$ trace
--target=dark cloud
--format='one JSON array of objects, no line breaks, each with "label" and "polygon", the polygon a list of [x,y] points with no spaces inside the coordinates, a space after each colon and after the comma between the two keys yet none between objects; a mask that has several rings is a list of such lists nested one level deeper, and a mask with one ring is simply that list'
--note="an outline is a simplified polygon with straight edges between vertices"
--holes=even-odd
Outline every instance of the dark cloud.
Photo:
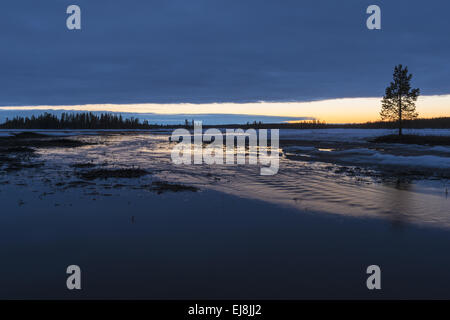
[{"label": "dark cloud", "polygon": [[[42,105],[101,103],[188,102],[302,101],[326,98],[380,96],[391,77],[393,66],[399,63],[407,64],[415,75],[414,84],[420,87],[424,94],[450,94],[450,43],[448,33],[450,29],[450,2],[442,0],[419,1],[415,0],[375,1],[382,9],[382,31],[370,31],[365,28],[365,10],[371,1],[345,0],[286,1],[272,0],[132,0],[57,0],[2,0],[0,6],[0,37],[2,45],[0,53],[0,105]],[[66,9],[69,4],[78,4],[82,10],[82,31],[70,31],[65,28]]]}]

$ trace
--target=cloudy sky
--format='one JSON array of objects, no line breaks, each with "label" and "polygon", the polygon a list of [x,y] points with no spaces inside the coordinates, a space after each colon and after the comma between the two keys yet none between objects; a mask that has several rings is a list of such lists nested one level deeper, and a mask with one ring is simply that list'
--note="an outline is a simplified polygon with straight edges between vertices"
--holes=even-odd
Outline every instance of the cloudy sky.
[{"label": "cloudy sky", "polygon": [[[407,65],[414,75],[413,85],[420,88],[424,96],[450,95],[450,2],[443,0],[392,0],[388,1],[336,0],[93,0],[2,0],[0,6],[0,37],[2,45],[0,52],[0,106],[30,106],[91,105],[144,104],[142,112],[153,112],[155,108],[162,112],[172,113],[181,105],[180,114],[193,109],[191,104],[201,104],[201,112],[226,113],[230,110],[239,113],[302,116],[315,116],[309,101],[327,100],[329,105],[318,117],[325,118],[327,114],[347,113],[351,121],[351,109],[333,99],[380,98],[389,83],[394,65],[400,63]],[[82,30],[72,32],[66,28],[66,7],[72,4],[80,5],[82,14]],[[382,31],[371,31],[366,28],[366,8],[372,4],[380,5],[382,12]],[[440,102],[422,106],[426,115],[450,115],[450,98],[436,97]],[[369,108],[364,117],[377,117],[378,107],[371,99],[359,99],[359,109]],[[255,108],[253,102],[272,102]],[[299,102],[298,108],[292,108],[292,102]]]}]

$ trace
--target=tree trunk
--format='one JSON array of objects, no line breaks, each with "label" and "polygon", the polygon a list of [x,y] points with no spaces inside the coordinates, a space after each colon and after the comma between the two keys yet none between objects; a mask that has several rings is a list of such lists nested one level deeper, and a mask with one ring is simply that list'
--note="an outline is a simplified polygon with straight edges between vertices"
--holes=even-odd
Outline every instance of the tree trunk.
[{"label": "tree trunk", "polygon": [[402,136],[402,108],[401,97],[399,97],[399,118],[398,123],[399,121],[398,125],[399,127],[399,136]]}]

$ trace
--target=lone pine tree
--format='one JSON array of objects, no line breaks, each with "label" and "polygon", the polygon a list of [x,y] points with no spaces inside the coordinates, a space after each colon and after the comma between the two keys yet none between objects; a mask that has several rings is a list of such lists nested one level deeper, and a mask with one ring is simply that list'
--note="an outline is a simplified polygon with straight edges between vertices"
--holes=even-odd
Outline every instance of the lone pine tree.
[{"label": "lone pine tree", "polygon": [[415,119],[418,115],[415,104],[420,93],[419,89],[411,89],[411,84],[412,74],[408,74],[408,67],[403,67],[401,64],[395,67],[393,77],[393,82],[391,82],[389,87],[386,88],[385,95],[382,100],[382,109],[380,113],[382,120],[396,121],[398,123],[399,135],[402,135],[402,120],[408,120]]}]

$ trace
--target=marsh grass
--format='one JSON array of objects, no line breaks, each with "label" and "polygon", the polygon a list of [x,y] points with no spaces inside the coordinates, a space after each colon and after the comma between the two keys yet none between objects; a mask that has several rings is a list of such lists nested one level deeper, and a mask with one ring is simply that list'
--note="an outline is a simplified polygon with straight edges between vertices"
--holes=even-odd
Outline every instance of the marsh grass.
[{"label": "marsh grass", "polygon": [[197,192],[199,189],[193,186],[184,185],[180,184],[170,183],[162,181],[157,181],[152,183],[151,189],[159,194],[163,193],[164,192],[184,192],[188,191],[193,192]]},{"label": "marsh grass", "polygon": [[97,169],[86,171],[76,172],[76,175],[80,178],[84,180],[92,180],[101,179],[105,180],[111,178],[139,178],[146,175],[148,175],[151,173],[149,171],[141,169],[130,168],[122,168],[118,169]]}]

